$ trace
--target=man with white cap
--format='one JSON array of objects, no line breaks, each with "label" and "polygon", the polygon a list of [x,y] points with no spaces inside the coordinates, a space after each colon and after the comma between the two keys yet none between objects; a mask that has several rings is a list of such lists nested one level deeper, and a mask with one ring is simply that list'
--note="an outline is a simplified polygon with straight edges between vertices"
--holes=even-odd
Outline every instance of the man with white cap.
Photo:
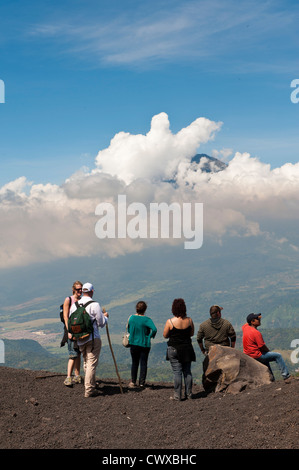
[{"label": "man with white cap", "polygon": [[[99,328],[103,328],[106,324],[108,316],[107,312],[103,313],[99,303],[95,301],[93,301],[86,306],[86,311],[89,315],[93,323],[93,336],[91,333],[87,338],[80,340],[80,338],[77,342],[84,361],[84,366],[85,378],[84,382],[85,388],[85,397],[89,397],[96,396],[98,393],[96,389],[96,383],[95,379],[96,369],[98,362],[102,343],[99,331]],[[94,286],[90,283],[85,283],[82,288],[82,297],[79,302],[79,305],[84,305],[92,300],[94,293]],[[75,311],[77,307],[74,303],[70,311],[70,315]]]}]

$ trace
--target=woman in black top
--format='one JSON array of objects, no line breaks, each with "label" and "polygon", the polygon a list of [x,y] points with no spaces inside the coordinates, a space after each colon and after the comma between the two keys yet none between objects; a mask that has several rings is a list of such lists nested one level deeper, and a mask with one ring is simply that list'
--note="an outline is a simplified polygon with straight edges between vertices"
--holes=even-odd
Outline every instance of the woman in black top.
[{"label": "woman in black top", "polygon": [[164,328],[163,335],[165,338],[169,338],[167,352],[167,358],[170,362],[174,373],[174,394],[173,399],[178,400],[182,400],[182,375],[184,376],[185,390],[185,398],[192,398],[192,383],[191,362],[196,360],[191,338],[194,334],[194,325],[192,319],[187,316],[185,303],[183,299],[174,299],[172,306],[172,311],[174,318],[167,320]]}]

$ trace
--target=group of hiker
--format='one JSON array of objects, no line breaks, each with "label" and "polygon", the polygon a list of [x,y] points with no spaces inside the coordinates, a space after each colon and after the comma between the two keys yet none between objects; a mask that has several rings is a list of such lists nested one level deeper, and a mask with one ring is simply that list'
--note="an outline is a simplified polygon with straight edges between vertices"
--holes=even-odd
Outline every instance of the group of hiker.
[{"label": "group of hiker", "polygon": [[[80,368],[82,354],[84,373],[85,397],[91,397],[99,394],[96,381],[96,370],[102,345],[99,329],[107,325],[108,313],[93,299],[94,289],[92,284],[75,281],[72,287],[73,295],[66,298],[63,307],[63,318],[65,326],[65,341],[68,345],[69,359],[67,369],[67,376],[64,382],[65,386],[72,386],[76,383],[81,383]],[[178,298],[172,302],[172,318],[167,319],[163,332],[163,337],[168,339],[166,357],[172,368],[174,380],[174,392],[171,398],[178,401],[192,398],[192,389],[193,381],[191,369],[191,364],[197,359],[192,343],[192,336],[194,336],[194,322],[187,314],[187,309],[184,299]],[[148,306],[143,300],[136,303],[136,312],[129,317],[127,324],[127,331],[129,335],[129,344],[132,362],[131,367],[131,380],[129,384],[130,389],[146,387],[146,383],[148,359],[151,347],[151,339],[155,338],[157,329],[151,318],[145,314]],[[289,383],[292,379],[284,360],[280,353],[270,351],[265,344],[262,334],[258,331],[261,321],[261,313],[256,314],[251,313],[246,317],[246,322],[242,327],[243,339],[243,352],[268,367],[273,382],[274,376],[269,362],[276,362],[280,370],[285,383]],[[230,321],[221,317],[223,308],[214,304],[210,309],[210,317],[200,325],[197,335],[197,342],[203,355],[207,356],[211,347],[216,344],[223,346],[235,347],[236,339],[236,332]],[[81,304],[92,321],[92,332],[86,334],[84,338],[76,336],[76,322]],[[183,378],[184,380],[184,395],[183,392]]]},{"label": "group of hiker", "polygon": [[[81,353],[83,358],[83,364],[85,376],[84,380],[85,390],[85,397],[97,396],[96,379],[95,375],[102,344],[99,328],[103,328],[106,324],[108,317],[108,313],[103,310],[98,302],[93,301],[94,289],[93,285],[90,283],[83,284],[79,281],[75,281],[72,287],[73,295],[65,299],[63,306],[63,316],[67,338],[69,357],[67,369],[67,376],[64,382],[65,386],[73,386],[74,383],[81,383],[80,369],[81,363]],[[77,310],[80,305],[84,306],[85,311],[91,319],[92,325],[92,330],[82,338],[77,339],[75,335],[79,336],[75,329],[76,325],[74,320],[74,331],[71,330],[70,320]],[[72,377],[72,371],[76,374]]]}]

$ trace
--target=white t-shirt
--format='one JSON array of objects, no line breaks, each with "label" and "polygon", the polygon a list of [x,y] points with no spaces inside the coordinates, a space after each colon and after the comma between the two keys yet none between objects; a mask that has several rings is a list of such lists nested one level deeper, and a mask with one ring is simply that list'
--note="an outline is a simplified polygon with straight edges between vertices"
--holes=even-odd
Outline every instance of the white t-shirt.
[{"label": "white t-shirt", "polygon": [[[94,338],[100,338],[99,327],[102,328],[106,325],[108,317],[104,316],[99,303],[94,301],[86,307],[86,310],[90,316],[93,322],[94,332]],[[83,295],[81,299],[77,302],[81,305],[84,305],[93,299],[89,296]],[[91,333],[86,339],[77,341],[78,346],[82,345],[93,339]],[[77,308],[75,302],[71,307],[70,312],[70,316]]]}]

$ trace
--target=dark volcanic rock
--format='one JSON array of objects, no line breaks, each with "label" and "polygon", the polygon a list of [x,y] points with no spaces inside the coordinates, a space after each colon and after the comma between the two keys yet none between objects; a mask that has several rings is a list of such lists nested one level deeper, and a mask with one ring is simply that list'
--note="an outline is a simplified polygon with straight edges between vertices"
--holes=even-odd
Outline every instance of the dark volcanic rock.
[{"label": "dark volcanic rock", "polygon": [[225,391],[231,393],[237,393],[243,390],[256,388],[262,385],[269,385],[271,381],[268,367],[248,356],[241,351],[233,348],[217,345],[210,347],[209,353],[204,360],[204,368],[203,383],[204,389],[208,392],[213,391]]},{"label": "dark volcanic rock", "polygon": [[63,383],[64,377],[41,371],[33,371],[0,367],[1,398],[0,425],[0,449],[182,449],[299,449],[299,379],[287,385],[282,380],[234,395],[222,392],[206,394],[201,384],[201,377],[195,378],[194,399],[178,402],[169,399],[173,394],[173,385],[168,383],[151,383],[143,390],[130,390],[124,381],[122,394],[117,379],[99,379],[100,395],[94,398],[84,399],[84,385],[76,385],[72,388],[67,388]]}]

